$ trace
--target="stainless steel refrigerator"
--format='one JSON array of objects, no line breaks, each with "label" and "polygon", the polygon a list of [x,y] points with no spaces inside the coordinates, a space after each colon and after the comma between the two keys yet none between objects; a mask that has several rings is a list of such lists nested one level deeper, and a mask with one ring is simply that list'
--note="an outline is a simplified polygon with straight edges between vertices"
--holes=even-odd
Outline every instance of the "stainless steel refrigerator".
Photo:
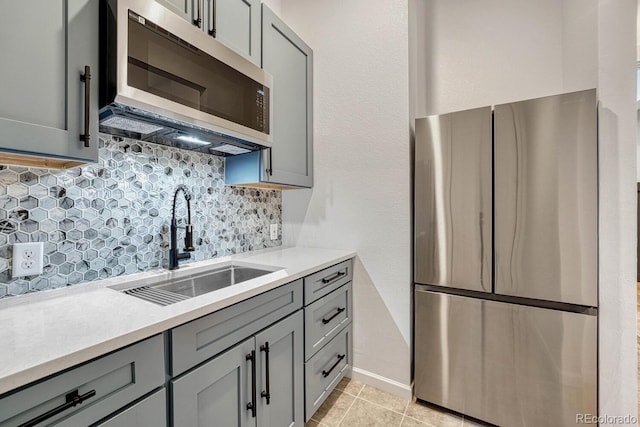
[{"label": "stainless steel refrigerator", "polygon": [[575,424],[579,414],[597,414],[597,187],[597,108],[595,89],[416,119],[414,219],[414,256],[415,304],[414,329],[415,397],[490,423],[503,426],[559,426]]}]

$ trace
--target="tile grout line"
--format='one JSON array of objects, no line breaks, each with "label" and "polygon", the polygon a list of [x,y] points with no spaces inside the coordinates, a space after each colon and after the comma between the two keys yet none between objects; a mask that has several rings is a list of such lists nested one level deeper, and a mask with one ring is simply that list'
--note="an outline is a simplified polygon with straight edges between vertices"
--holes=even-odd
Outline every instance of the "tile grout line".
[{"label": "tile grout line", "polygon": [[408,400],[405,405],[405,407],[403,411],[401,420],[400,425],[400,427],[402,427],[403,424],[406,417],[407,417],[406,414],[408,407],[411,401],[412,400]]},{"label": "tile grout line", "polygon": [[[379,403],[372,401],[360,396],[360,391],[355,397],[360,399],[368,403],[370,403],[376,406],[400,415],[404,416],[408,407],[409,401],[405,404],[405,409],[401,412],[388,408],[384,406]],[[347,393],[348,394],[352,396],[354,396],[354,395]],[[366,387],[366,385],[362,388]]]},{"label": "tile grout line", "polygon": [[341,425],[344,420],[346,416],[353,406],[358,398],[358,396],[361,392],[364,387],[364,385],[363,385],[357,395],[356,395],[351,403],[347,409],[344,414],[340,419],[337,425],[337,427],[341,426]]}]

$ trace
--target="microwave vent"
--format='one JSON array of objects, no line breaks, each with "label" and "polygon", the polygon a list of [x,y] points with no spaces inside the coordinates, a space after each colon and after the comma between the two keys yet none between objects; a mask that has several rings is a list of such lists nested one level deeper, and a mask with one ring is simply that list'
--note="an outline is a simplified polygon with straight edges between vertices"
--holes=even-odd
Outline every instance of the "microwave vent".
[{"label": "microwave vent", "polygon": [[147,135],[160,130],[164,127],[149,123],[132,119],[131,118],[114,115],[104,120],[103,120],[101,124],[108,127],[119,129],[126,131],[138,133],[142,135]]}]

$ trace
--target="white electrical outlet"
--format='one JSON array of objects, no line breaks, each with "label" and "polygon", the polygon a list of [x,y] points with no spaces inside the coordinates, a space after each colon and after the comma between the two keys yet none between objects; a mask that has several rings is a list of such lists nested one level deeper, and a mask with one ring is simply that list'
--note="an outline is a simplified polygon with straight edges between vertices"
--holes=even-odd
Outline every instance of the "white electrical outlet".
[{"label": "white electrical outlet", "polygon": [[271,224],[270,227],[270,239],[273,240],[277,240],[278,236],[278,225],[277,223],[275,224]]},{"label": "white electrical outlet", "polygon": [[31,243],[15,243],[13,246],[12,269],[12,277],[32,276],[35,275],[42,274],[43,270],[43,242],[33,242]]}]

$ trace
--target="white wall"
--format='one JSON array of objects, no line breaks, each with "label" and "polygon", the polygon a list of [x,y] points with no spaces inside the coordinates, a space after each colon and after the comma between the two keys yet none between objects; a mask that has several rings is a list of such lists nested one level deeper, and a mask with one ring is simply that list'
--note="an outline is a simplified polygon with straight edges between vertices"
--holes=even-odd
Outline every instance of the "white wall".
[{"label": "white wall", "polygon": [[597,87],[601,103],[599,136],[600,212],[599,271],[599,414],[632,415],[637,413],[636,386],[636,300],[635,275],[636,233],[635,194],[636,166],[635,65],[635,0],[546,0],[539,2],[524,0],[490,0],[479,5],[460,0],[419,0],[411,4],[416,13],[411,31],[413,59],[411,66],[417,88],[415,106],[417,116],[432,114],[593,87]]},{"label": "white wall", "polygon": [[417,117],[525,99],[595,87],[597,83],[596,0],[487,0],[479,3],[460,0],[411,0],[416,12],[411,14],[415,24],[411,31],[417,42],[412,46],[415,72],[415,112]]},{"label": "white wall", "polygon": [[410,175],[407,0],[282,0],[282,17],[314,50],[314,189],[283,192],[283,235],[285,244],[292,244],[355,249],[358,254],[354,282],[354,376],[400,395],[410,396],[410,326],[411,264]]},{"label": "white wall", "polygon": [[[635,66],[635,0],[487,0],[479,3],[462,0],[281,0],[281,16],[311,45],[315,53],[314,189],[283,192],[284,243],[356,249],[359,255],[355,273],[355,372],[400,394],[407,391],[410,379],[410,271],[411,267],[410,200],[410,118],[598,86],[602,106],[600,118],[600,303],[599,359],[600,376],[600,414],[636,414],[635,287]],[[413,78],[409,92],[408,72]]]},{"label": "white wall", "polygon": [[637,414],[636,271],[636,129],[635,74],[636,0],[598,0],[598,82],[600,103],[599,128],[599,199],[600,226],[599,271],[599,406],[600,414],[616,415]]},{"label": "white wall", "polygon": [[635,262],[636,250],[635,182],[636,178],[635,59],[635,36],[636,0],[547,0],[536,2],[525,0],[487,0],[481,4],[458,0],[418,0],[410,5],[415,11],[411,27],[412,83],[416,88],[415,115],[421,116],[593,87],[597,87],[601,103],[599,136],[600,212],[599,270],[599,414],[632,415],[637,413],[636,386],[637,379]]}]

